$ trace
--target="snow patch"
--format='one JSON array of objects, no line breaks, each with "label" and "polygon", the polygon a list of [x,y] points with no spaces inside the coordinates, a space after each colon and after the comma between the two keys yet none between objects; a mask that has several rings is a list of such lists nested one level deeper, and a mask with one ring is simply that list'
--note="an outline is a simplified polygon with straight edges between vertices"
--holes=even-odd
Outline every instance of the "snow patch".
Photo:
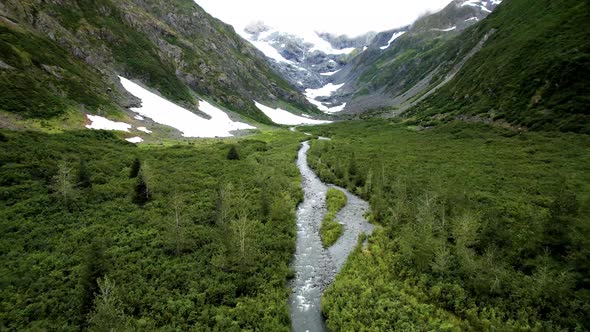
[{"label": "snow patch", "polygon": [[315,100],[316,99],[307,98],[310,103],[314,105],[321,111],[328,114],[340,112],[346,107],[346,103],[342,103],[344,104],[338,106],[330,107],[325,106],[322,102]]},{"label": "snow patch", "polygon": [[479,21],[479,18],[477,17],[472,17],[470,18],[469,18],[465,20],[466,22],[476,20],[474,21]]},{"label": "snow patch", "polygon": [[273,46],[266,42],[262,41],[256,41],[250,40],[250,41],[254,46],[268,57],[278,62],[281,62],[290,64],[297,67],[294,62],[291,61],[284,58]]},{"label": "snow patch", "polygon": [[320,111],[327,113],[334,113],[342,111],[346,105],[346,104],[330,108],[326,106],[321,102],[315,99],[322,97],[328,97],[341,88],[345,84],[335,85],[331,83],[328,84],[318,89],[305,89],[305,95],[309,102],[316,106]]},{"label": "snow patch", "polygon": [[118,122],[112,121],[101,116],[87,115],[87,118],[91,121],[90,125],[84,126],[89,129],[100,130],[115,130],[129,132],[129,130],[132,126],[129,124],[122,122]]},{"label": "snow patch", "polygon": [[309,89],[309,88],[305,90],[305,94],[308,98],[315,99],[318,97],[328,97],[338,90],[343,86],[344,86],[344,83],[339,85],[335,85],[331,83],[328,83],[328,84],[320,88],[316,89]]},{"label": "snow patch", "polygon": [[150,118],[155,122],[175,128],[182,132],[183,137],[199,137],[203,138],[222,137],[229,137],[233,136],[230,132],[235,130],[250,129],[256,129],[248,124],[232,121],[226,113],[205,101],[199,101],[199,109],[203,112],[211,116],[211,119],[205,119],[151,92],[123,77],[119,77],[123,86],[128,92],[142,100],[142,107],[130,109],[142,116]]},{"label": "snow patch", "polygon": [[385,50],[385,49],[389,48],[394,41],[405,33],[407,32],[405,31],[402,31],[394,33],[388,42],[387,45],[380,47],[381,50]]},{"label": "snow patch", "polygon": [[296,115],[279,108],[273,109],[269,107],[254,101],[255,105],[259,109],[275,123],[285,125],[299,125],[304,124],[315,125],[320,124],[331,123],[331,121],[320,120],[316,120],[303,117]]},{"label": "snow patch", "polygon": [[320,73],[320,75],[325,76],[331,76],[335,74],[341,70],[335,70],[337,71],[322,73]]},{"label": "snow patch", "polygon": [[141,121],[145,120],[142,116],[138,115],[134,115],[136,116],[134,118]]},{"label": "snow patch", "polygon": [[308,33],[303,33],[300,37],[304,38],[304,41],[309,43],[313,45],[309,52],[319,51],[325,54],[330,55],[330,54],[337,55],[349,54],[355,50],[355,48],[351,48],[337,49],[333,48],[331,44],[327,41],[322,38],[315,32],[310,32]]},{"label": "snow patch", "polygon": [[[485,5],[479,0],[468,0],[461,4],[462,7],[466,6],[479,7],[480,9],[489,13],[491,13],[491,10],[487,9]],[[492,3],[494,4],[498,4],[502,1],[494,0],[492,0]]]},{"label": "snow patch", "polygon": [[431,29],[431,31],[438,31],[445,32],[452,31],[456,29],[456,26],[453,26],[453,27],[445,29]]},{"label": "snow patch", "polygon": [[138,127],[137,130],[141,131],[148,134],[152,133],[153,132],[149,130],[145,127]]},{"label": "snow patch", "polygon": [[127,141],[132,143],[136,143],[136,144],[145,141],[140,137],[134,137],[132,138],[128,138],[126,139]]}]

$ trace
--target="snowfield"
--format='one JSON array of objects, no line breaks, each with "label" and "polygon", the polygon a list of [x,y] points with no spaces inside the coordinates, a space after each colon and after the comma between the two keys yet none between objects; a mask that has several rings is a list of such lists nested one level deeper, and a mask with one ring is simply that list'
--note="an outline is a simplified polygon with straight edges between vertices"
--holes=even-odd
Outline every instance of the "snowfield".
[{"label": "snowfield", "polygon": [[456,29],[456,26],[453,26],[453,27],[445,29],[431,29],[431,31],[436,31],[447,32],[452,31]]},{"label": "snowfield", "polygon": [[274,109],[254,101],[255,105],[259,109],[275,123],[283,125],[301,125],[306,124],[313,125],[331,123],[331,121],[321,120],[317,120],[311,119],[293,114],[280,108]]},{"label": "snowfield", "polygon": [[91,125],[86,125],[86,128],[90,129],[101,130],[115,130],[129,132],[131,125],[123,122],[116,122],[112,121],[100,116],[87,115],[87,118],[91,121]]},{"label": "snowfield", "polygon": [[309,102],[316,106],[320,110],[325,113],[336,113],[341,111],[346,107],[346,103],[341,105],[333,107],[329,107],[325,105],[321,102],[315,99],[321,97],[328,97],[341,88],[345,84],[336,85],[329,83],[323,87],[316,89],[305,89],[305,95]]},{"label": "snowfield", "polygon": [[328,114],[340,112],[346,107],[346,102],[341,105],[332,107],[329,107],[325,105],[321,102],[314,99],[308,98],[307,98],[310,103],[314,105],[321,111]]},{"label": "snowfield", "polygon": [[256,128],[245,123],[233,122],[225,112],[204,101],[199,101],[199,109],[211,117],[211,119],[205,119],[151,92],[123,77],[119,77],[123,86],[128,92],[142,100],[142,107],[138,108],[132,108],[131,110],[143,117],[151,118],[155,122],[172,127],[181,131],[184,137],[212,138],[215,137],[232,137],[231,131]]},{"label": "snowfield", "polygon": [[[475,0],[468,0],[461,4],[462,7],[466,6],[479,7],[480,9],[489,13],[491,13],[491,11],[485,7],[484,3],[487,1]],[[492,4],[497,4],[501,3],[501,0],[491,0]]]},{"label": "snowfield", "polygon": [[144,141],[141,137],[134,137],[132,138],[127,138],[126,141],[133,143],[140,143]]},{"label": "snowfield", "polygon": [[330,72],[320,73],[321,76],[331,76],[339,72],[341,70],[335,70],[337,71]]},{"label": "snowfield", "polygon": [[284,58],[273,46],[266,42],[262,41],[257,41],[249,40],[252,44],[266,56],[278,62],[281,62],[290,64],[298,68],[295,63]]},{"label": "snowfield", "polygon": [[316,89],[307,89],[305,90],[305,94],[308,98],[315,99],[319,97],[328,97],[338,90],[343,86],[344,86],[344,83],[339,85],[335,85],[331,83],[328,83],[328,84],[320,88]]},{"label": "snowfield", "polygon": [[137,127],[137,130],[141,131],[148,134],[152,133],[153,132],[149,130],[145,127]]},{"label": "snowfield", "polygon": [[380,47],[381,50],[385,50],[385,49],[389,48],[394,41],[405,33],[407,32],[405,31],[402,31],[394,33],[388,42],[387,45]]}]

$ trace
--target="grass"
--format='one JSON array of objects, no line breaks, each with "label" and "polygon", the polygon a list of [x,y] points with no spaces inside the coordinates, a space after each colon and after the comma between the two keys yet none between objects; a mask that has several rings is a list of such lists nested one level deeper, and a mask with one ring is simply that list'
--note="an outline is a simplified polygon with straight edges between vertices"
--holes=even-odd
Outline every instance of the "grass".
[{"label": "grass", "polygon": [[336,219],[336,214],[347,204],[347,196],[341,191],[334,188],[329,188],[326,195],[327,212],[322,222],[320,229],[320,234],[323,246],[327,248],[333,245],[339,238],[343,234],[344,228]]}]

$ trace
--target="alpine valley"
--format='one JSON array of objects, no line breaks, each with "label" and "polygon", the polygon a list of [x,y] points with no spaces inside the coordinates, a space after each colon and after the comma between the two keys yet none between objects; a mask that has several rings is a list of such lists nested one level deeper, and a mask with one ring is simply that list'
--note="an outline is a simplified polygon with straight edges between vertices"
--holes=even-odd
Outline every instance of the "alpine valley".
[{"label": "alpine valley", "polygon": [[[590,331],[590,14],[590,2],[583,0],[450,0],[406,26],[391,22],[391,29],[350,36],[335,32],[292,33],[269,25],[260,16],[239,27],[211,16],[194,0],[1,0],[0,9],[0,331]],[[394,1],[374,11],[404,7],[404,1]],[[365,4],[333,2],[334,7],[364,8]]]}]

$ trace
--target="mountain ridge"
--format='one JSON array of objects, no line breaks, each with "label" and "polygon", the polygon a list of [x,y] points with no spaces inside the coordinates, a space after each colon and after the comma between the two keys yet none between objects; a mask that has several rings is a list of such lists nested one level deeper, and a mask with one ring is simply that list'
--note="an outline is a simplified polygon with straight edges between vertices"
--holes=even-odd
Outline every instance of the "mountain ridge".
[{"label": "mountain ridge", "polygon": [[[287,104],[304,111],[314,113],[313,108],[293,87],[270,68],[257,50],[237,36],[231,27],[207,14],[194,1],[180,0],[164,3],[152,0],[130,0],[114,2],[107,0],[94,1],[80,0],[73,3],[57,0],[40,3],[9,0],[1,4],[2,52],[2,83],[6,88],[0,96],[4,111],[26,118],[50,118],[67,113],[67,108],[121,117],[120,110],[137,105],[138,100],[127,93],[118,82],[117,75],[139,80],[173,102],[197,112],[196,94],[210,98],[216,103],[261,123],[272,123],[255,105],[254,99],[276,106]],[[38,110],[49,104],[49,109],[27,113],[16,103],[25,99],[21,92],[28,91],[32,96],[31,101]],[[53,86],[53,97],[42,91],[41,86]],[[37,54],[34,49],[39,47],[49,50],[50,55]]]}]

